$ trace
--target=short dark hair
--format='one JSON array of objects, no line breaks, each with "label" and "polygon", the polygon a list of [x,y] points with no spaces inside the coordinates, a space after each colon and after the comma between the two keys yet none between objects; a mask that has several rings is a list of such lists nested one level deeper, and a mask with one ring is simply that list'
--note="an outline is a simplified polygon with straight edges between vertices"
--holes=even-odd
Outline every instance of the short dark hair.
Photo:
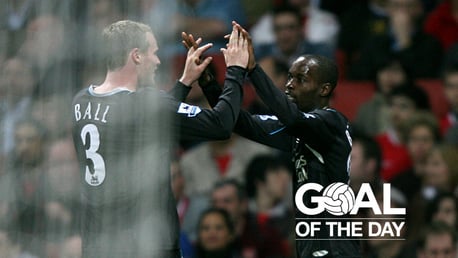
[{"label": "short dark hair", "polygon": [[287,165],[278,157],[274,155],[270,154],[261,154],[254,157],[248,164],[244,173],[245,177],[246,190],[247,196],[251,198],[256,196],[257,192],[256,185],[257,182],[265,182],[267,173],[270,170],[275,170],[279,168],[283,168],[287,169]]},{"label": "short dark hair", "polygon": [[414,129],[419,126],[423,126],[427,127],[432,134],[434,138],[434,143],[436,144],[440,142],[442,138],[439,126],[437,119],[431,112],[427,111],[419,111],[414,114],[410,119],[406,121],[405,127],[403,131],[403,134],[404,142],[407,142],[409,140],[408,138],[413,129]]},{"label": "short dark hair", "polygon": [[358,130],[353,130],[353,134],[352,139],[353,143],[356,142],[360,143],[362,147],[363,151],[364,160],[373,159],[376,161],[376,166],[377,178],[379,180],[382,161],[382,154],[380,146],[376,140],[372,137],[371,137],[364,133]]},{"label": "short dark hair", "polygon": [[418,242],[418,248],[422,250],[424,250],[426,243],[427,238],[432,235],[438,235],[447,234],[451,236],[454,247],[456,247],[456,243],[457,239],[456,234],[454,229],[445,223],[441,221],[437,221],[430,224],[425,228],[424,229]]},{"label": "short dark hair", "polygon": [[397,87],[393,88],[390,92],[389,94],[390,100],[395,96],[402,96],[407,98],[413,101],[415,105],[416,109],[423,110],[429,110],[431,109],[429,101],[429,98],[426,92],[420,87],[414,84],[410,83],[404,83]]},{"label": "short dark hair", "polygon": [[[231,235],[235,235],[235,227],[229,213],[225,210],[220,208],[210,207],[205,210],[200,214],[199,219],[197,225],[198,238],[196,243],[195,244],[195,253],[196,257],[204,257],[205,253],[208,251],[204,249],[204,248],[199,237],[199,234],[203,220],[204,218],[210,214],[216,214],[220,215],[223,219],[226,226]],[[233,239],[227,247],[229,248],[233,247],[234,243]]]},{"label": "short dark hair", "polygon": [[[304,55],[303,57],[307,60],[314,60],[316,61],[318,65],[317,74],[318,83],[322,84],[329,83],[331,86],[331,93],[335,88],[337,86],[338,76],[338,69],[337,65],[334,61],[329,58],[319,55]],[[329,98],[331,95],[331,94],[330,95],[329,93]]]},{"label": "short dark hair", "polygon": [[226,225],[227,226],[230,233],[233,234],[234,234],[235,230],[235,228],[232,220],[229,213],[225,210],[221,208],[211,207],[205,210],[200,214],[198,224],[198,231],[200,228],[204,217],[210,214],[214,213],[218,214],[222,216]]},{"label": "short dark hair", "polygon": [[[425,218],[427,223],[432,223],[434,215],[438,212],[442,201],[447,199],[451,199],[453,202],[455,207],[454,208],[456,213],[458,213],[458,201],[456,197],[455,197],[453,193],[446,191],[440,191],[435,197],[428,201],[425,212]],[[457,217],[455,221],[455,226],[458,221]]]},{"label": "short dark hair", "polygon": [[232,186],[236,189],[237,193],[237,197],[241,200],[245,199],[246,195],[246,194],[243,187],[240,182],[235,179],[231,178],[227,179],[223,179],[215,183],[212,189],[212,193],[213,192],[218,189],[222,188],[226,186]]},{"label": "short dark hair", "polygon": [[[384,70],[393,65],[394,65],[398,64],[404,74],[406,79],[405,82],[408,83],[412,83],[414,80],[414,78],[411,70],[399,56],[395,55],[388,55],[378,60],[378,61],[376,65],[375,71],[373,75],[373,82],[374,80],[377,84],[377,75],[380,71]],[[376,85],[378,90],[379,85]]]},{"label": "short dark hair", "polygon": [[273,13],[272,11],[274,17],[281,14],[288,13],[293,14],[296,18],[298,22],[298,24],[301,24],[302,15],[301,14],[299,10],[299,9],[294,7],[289,4],[285,3],[278,6],[273,9]]}]

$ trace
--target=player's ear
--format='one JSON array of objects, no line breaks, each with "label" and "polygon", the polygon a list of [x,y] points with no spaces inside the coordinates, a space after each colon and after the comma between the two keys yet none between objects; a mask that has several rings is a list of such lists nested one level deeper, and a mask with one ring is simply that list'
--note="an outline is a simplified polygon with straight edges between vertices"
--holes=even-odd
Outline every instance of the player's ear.
[{"label": "player's ear", "polygon": [[130,53],[130,57],[136,65],[140,64],[141,62],[141,57],[140,52],[138,48],[134,48]]},{"label": "player's ear", "polygon": [[330,83],[323,83],[321,86],[320,96],[323,97],[329,97],[331,93],[332,89],[332,87]]}]

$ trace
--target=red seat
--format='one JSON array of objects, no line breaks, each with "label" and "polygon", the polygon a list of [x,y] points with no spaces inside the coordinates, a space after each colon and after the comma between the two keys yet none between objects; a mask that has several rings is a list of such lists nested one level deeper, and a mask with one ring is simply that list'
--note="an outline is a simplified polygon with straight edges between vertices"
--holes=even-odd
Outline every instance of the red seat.
[{"label": "red seat", "polygon": [[439,119],[446,115],[450,107],[448,102],[445,96],[444,89],[441,80],[429,80],[423,79],[417,81],[417,84],[424,89],[427,93],[429,97],[429,101],[433,112]]},{"label": "red seat", "polygon": [[[372,82],[350,81],[340,81],[334,92],[334,96],[331,100],[331,106],[342,113],[351,121],[355,119],[360,106],[371,98],[375,92],[375,86]],[[443,86],[440,80],[423,80],[417,80],[417,84],[425,90],[428,95],[432,111],[438,119],[439,119],[445,115],[449,109],[449,105],[445,96]]]},{"label": "red seat", "polygon": [[351,121],[355,120],[360,105],[369,100],[373,95],[375,91],[375,87],[373,83],[365,81],[364,82],[354,81],[340,81],[334,91],[333,96],[331,100],[331,106],[343,114]]}]

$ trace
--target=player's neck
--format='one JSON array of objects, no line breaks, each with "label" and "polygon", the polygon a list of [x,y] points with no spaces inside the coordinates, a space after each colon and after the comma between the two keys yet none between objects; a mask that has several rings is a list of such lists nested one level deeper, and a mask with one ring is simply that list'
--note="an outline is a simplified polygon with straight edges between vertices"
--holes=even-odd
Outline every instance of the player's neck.
[{"label": "player's neck", "polygon": [[318,107],[320,109],[324,109],[329,108],[329,99],[325,98],[327,99],[321,99],[321,100]]},{"label": "player's neck", "polygon": [[128,90],[135,91],[137,90],[138,77],[135,71],[129,71],[127,67],[124,67],[117,70],[107,72],[104,82],[98,87],[94,89],[96,93],[105,93],[110,92],[118,88],[127,88]]}]

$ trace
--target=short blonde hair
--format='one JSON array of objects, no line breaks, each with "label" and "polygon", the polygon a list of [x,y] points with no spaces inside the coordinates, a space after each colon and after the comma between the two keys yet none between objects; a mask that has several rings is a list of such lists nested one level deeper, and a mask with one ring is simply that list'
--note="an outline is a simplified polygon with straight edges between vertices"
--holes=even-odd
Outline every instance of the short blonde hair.
[{"label": "short blonde hair", "polygon": [[114,70],[125,65],[128,53],[133,49],[138,48],[141,52],[146,52],[149,46],[147,39],[147,32],[152,33],[151,29],[148,25],[141,23],[128,20],[123,20],[114,23],[108,26],[102,32],[103,44],[101,47],[104,53],[106,63],[108,70]]}]

